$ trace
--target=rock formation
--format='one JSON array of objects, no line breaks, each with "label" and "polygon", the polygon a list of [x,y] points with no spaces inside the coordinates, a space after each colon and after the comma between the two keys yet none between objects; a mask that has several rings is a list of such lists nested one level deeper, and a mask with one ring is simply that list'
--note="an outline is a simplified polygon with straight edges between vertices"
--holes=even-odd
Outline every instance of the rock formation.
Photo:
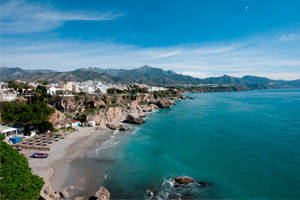
[{"label": "rock formation", "polygon": [[145,122],[143,118],[140,116],[136,114],[130,113],[126,118],[125,122],[127,123],[136,124],[141,124]]},{"label": "rock formation", "polygon": [[177,177],[173,178],[174,185],[187,185],[191,183],[194,183],[195,181],[194,179],[190,177],[185,176],[183,177]]},{"label": "rock formation", "polygon": [[169,108],[170,106],[170,105],[167,99],[165,98],[158,100],[159,101],[155,104],[160,108]]},{"label": "rock formation", "polygon": [[110,193],[106,188],[101,186],[99,190],[95,193],[95,195],[90,197],[89,199],[92,200],[110,200]]},{"label": "rock formation", "polygon": [[142,106],[142,111],[145,112],[152,112],[153,109],[152,106]]},{"label": "rock formation", "polygon": [[[52,122],[55,128],[59,128],[63,127],[67,124],[70,124],[72,119],[83,121],[95,121],[98,130],[107,130],[111,129],[114,130],[118,128],[121,130],[128,130],[127,126],[117,127],[113,126],[123,121],[127,123],[138,124],[144,123],[143,117],[145,117],[147,112],[151,112],[158,108],[170,108],[171,105],[175,105],[175,100],[182,97],[181,93],[175,94],[171,93],[164,97],[159,97],[152,94],[147,94],[144,93],[136,95],[128,94],[92,96],[92,95],[59,96],[52,97],[49,101],[50,106],[51,105],[58,110],[51,116],[49,121]],[[68,116],[68,119],[64,116]]]},{"label": "rock formation", "polygon": [[118,129],[122,131],[126,131],[129,130],[128,126],[124,125],[126,124],[118,123],[108,123],[107,122],[106,127],[112,130],[114,130]]},{"label": "rock formation", "polygon": [[65,115],[61,112],[57,110],[55,110],[55,112],[50,116],[49,121],[50,122],[52,123],[54,128],[59,129],[63,127],[67,124],[70,124],[71,122],[71,120],[65,117]]},{"label": "rock formation", "polygon": [[90,121],[96,121],[94,122],[98,125],[99,129],[102,129],[105,130],[110,128],[106,126],[108,125],[106,124],[116,123],[120,123],[120,121],[122,121],[126,119],[128,111],[127,109],[120,107],[110,107],[108,108],[104,108],[99,110],[97,113],[87,116],[87,120]]}]

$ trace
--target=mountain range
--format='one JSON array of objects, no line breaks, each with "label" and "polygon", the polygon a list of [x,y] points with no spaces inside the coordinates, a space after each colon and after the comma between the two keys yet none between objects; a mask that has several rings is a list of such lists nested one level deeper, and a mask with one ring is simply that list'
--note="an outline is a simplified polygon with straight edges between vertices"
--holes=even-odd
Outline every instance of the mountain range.
[{"label": "mountain range", "polygon": [[63,72],[59,72],[51,70],[27,70],[19,68],[0,67],[0,81],[11,80],[33,81],[42,80],[52,82],[58,82],[66,80],[69,81],[77,81],[98,80],[110,83],[122,83],[126,84],[139,83],[157,86],[184,85],[216,84],[221,85],[229,85],[246,87],[250,89],[279,88],[291,88],[300,87],[300,79],[291,81],[278,80],[274,80],[262,77],[252,76],[248,75],[240,78],[226,75],[219,77],[213,77],[201,79],[190,76],[177,73],[171,70],[165,71],[161,69],[148,66],[145,66],[133,69],[105,69],[89,67],[90,68],[82,68],[71,71]]}]

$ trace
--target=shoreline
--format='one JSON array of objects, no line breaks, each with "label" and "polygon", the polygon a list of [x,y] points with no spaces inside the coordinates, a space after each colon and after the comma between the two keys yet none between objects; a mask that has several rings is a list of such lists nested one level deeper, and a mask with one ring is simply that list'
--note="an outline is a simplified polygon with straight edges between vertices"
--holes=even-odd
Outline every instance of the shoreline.
[{"label": "shoreline", "polygon": [[110,139],[111,131],[99,130],[95,130],[95,128],[83,128],[79,127],[77,131],[70,133],[66,136],[64,140],[58,142],[53,144],[49,152],[49,157],[46,159],[36,159],[29,157],[35,150],[26,150],[25,152],[21,152],[26,156],[28,160],[29,166],[34,174],[38,175],[44,179],[45,183],[42,190],[40,194],[44,199],[51,199],[51,197],[59,197],[58,192],[63,192],[63,185],[67,178],[70,170],[70,165],[72,161],[81,157],[92,147],[97,137],[99,143],[99,137],[102,143],[109,139]]},{"label": "shoreline", "polygon": [[[115,137],[114,131],[108,128],[104,129],[99,121],[96,127],[78,127],[76,131],[66,134],[64,139],[51,145],[48,159],[34,159],[29,156],[35,151],[33,150],[27,150],[22,152],[27,157],[29,165],[33,173],[43,178],[45,183],[39,195],[44,199],[73,199],[76,197],[83,199],[92,195],[99,189],[105,179],[106,172],[114,161],[110,158],[96,158],[91,154],[97,154],[98,150],[95,152],[89,152],[89,150],[98,147],[100,153],[106,150],[100,149],[104,143]],[[133,103],[129,113],[133,113],[133,121],[127,121],[127,123],[140,125],[142,123],[135,121],[141,119],[143,123],[145,117],[161,108],[168,108],[172,105],[177,105],[172,98],[167,98],[158,101],[159,106],[138,107],[137,103]],[[128,119],[124,120],[119,116],[110,115],[108,112],[104,114],[107,116],[114,117],[112,119],[108,118],[108,123],[115,123],[118,121],[119,124]],[[119,113],[118,112],[119,110],[110,109],[112,111],[122,115],[128,111],[123,110]],[[146,108],[152,108],[148,112]],[[180,99],[185,99],[189,97],[182,98]],[[88,183],[93,183],[92,186]],[[131,127],[129,131],[132,131]]]}]

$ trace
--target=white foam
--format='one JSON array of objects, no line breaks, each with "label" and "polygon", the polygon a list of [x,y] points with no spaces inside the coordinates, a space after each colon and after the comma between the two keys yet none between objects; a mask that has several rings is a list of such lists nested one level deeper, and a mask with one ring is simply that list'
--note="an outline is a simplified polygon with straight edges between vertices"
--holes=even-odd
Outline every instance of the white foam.
[{"label": "white foam", "polygon": [[120,132],[119,129],[115,129],[117,130],[114,130],[113,135],[115,135],[119,133]]}]

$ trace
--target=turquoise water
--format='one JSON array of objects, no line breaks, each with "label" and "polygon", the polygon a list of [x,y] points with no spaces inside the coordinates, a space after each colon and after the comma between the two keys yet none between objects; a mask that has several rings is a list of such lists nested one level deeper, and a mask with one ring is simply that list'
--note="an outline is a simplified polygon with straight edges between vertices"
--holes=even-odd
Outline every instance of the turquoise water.
[{"label": "turquoise water", "polygon": [[[172,107],[172,110],[160,110],[149,115],[145,123],[133,133],[124,135],[120,143],[112,150],[105,153],[115,160],[108,173],[104,184],[111,192],[113,198],[119,198],[136,199],[145,198],[145,191],[149,189],[154,192],[156,198],[166,199],[170,195],[177,193],[191,199],[271,199],[300,199],[300,90],[264,90],[260,91],[234,92],[192,94],[195,100],[187,100],[177,101],[177,105]],[[206,181],[210,183],[209,187],[205,188],[195,185],[185,188],[174,189],[169,182],[170,178],[183,175],[190,176],[200,181]]]}]

